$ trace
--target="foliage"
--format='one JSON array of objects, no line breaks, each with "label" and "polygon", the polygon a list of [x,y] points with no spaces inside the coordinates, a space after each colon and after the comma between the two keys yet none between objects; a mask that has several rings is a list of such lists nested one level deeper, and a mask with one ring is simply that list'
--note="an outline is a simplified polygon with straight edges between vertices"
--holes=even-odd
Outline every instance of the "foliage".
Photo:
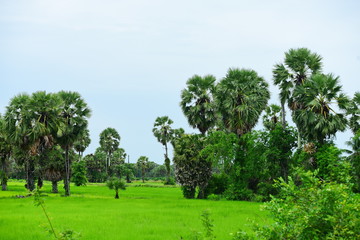
[{"label": "foliage", "polygon": [[256,125],[261,113],[265,108],[270,97],[270,93],[268,89],[268,83],[253,70],[242,69],[238,69],[229,69],[225,77],[217,84],[215,92],[215,100],[218,117],[223,128],[240,136],[248,132]]},{"label": "foliage", "polygon": [[351,138],[351,140],[347,142],[348,145],[352,147],[352,152],[350,156],[348,158],[350,162],[352,169],[352,173],[354,185],[354,190],[359,193],[360,191],[360,131],[358,131],[355,135],[355,136]]},{"label": "foliage", "polygon": [[350,116],[349,122],[349,126],[352,131],[354,134],[355,135],[360,129],[360,92],[356,92],[354,95],[354,96],[350,102],[346,112],[348,116]]},{"label": "foliage", "polygon": [[326,75],[322,74],[314,74],[306,82],[301,85],[296,87],[293,93],[292,99],[302,107],[297,107],[293,112],[293,119],[303,137],[309,141],[315,141],[321,143],[335,135],[337,131],[344,131],[347,126],[347,120],[344,113],[337,113],[336,110],[345,110],[350,100],[341,91],[341,86],[339,83],[339,77],[336,77],[331,74]]},{"label": "foliage", "polygon": [[111,164],[111,159],[114,152],[118,149],[120,142],[120,136],[116,129],[108,127],[100,133],[100,146],[103,151],[107,154],[105,159],[106,161],[105,165],[106,173],[108,173],[108,169]]},{"label": "foliage", "polygon": [[195,198],[195,190],[197,186],[199,189],[198,198],[205,198],[205,189],[211,176],[211,163],[199,154],[203,148],[204,144],[204,140],[202,135],[185,135],[178,139],[175,144],[174,154],[175,172],[176,179],[178,183],[182,186],[184,197],[189,198]]},{"label": "foliage", "polygon": [[330,181],[323,181],[317,177],[317,170],[315,173],[309,172],[300,172],[297,178],[301,181],[299,186],[294,179],[290,177],[288,183],[281,179],[275,185],[281,189],[281,193],[278,198],[274,198],[264,206],[270,212],[274,218],[275,223],[271,225],[263,227],[258,227],[257,234],[260,239],[359,239],[360,235],[360,203],[359,198],[352,193],[350,186],[346,184],[340,184]]},{"label": "foliage", "polygon": [[198,129],[203,135],[210,129],[215,125],[215,112],[213,102],[213,93],[215,89],[215,84],[216,78],[211,75],[207,75],[203,77],[195,75],[187,80],[187,88],[182,90],[181,95],[181,100],[180,105],[182,110],[184,114],[187,118],[189,125],[193,127]]},{"label": "foliage", "polygon": [[85,161],[79,161],[81,162],[77,162],[73,163],[72,170],[72,179],[75,185],[78,186],[86,186],[87,181],[86,174],[86,168]]},{"label": "foliage", "polygon": [[115,199],[119,199],[118,190],[121,189],[119,190],[124,190],[126,189],[126,185],[124,181],[119,178],[113,177],[106,182],[106,183],[109,189],[114,189],[116,193],[115,195]]}]

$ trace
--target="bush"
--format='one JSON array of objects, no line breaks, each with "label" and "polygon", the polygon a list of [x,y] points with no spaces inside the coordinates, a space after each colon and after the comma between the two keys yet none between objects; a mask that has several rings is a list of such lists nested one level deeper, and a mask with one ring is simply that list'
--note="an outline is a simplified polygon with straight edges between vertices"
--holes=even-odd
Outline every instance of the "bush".
[{"label": "bush", "polygon": [[219,195],[224,193],[227,188],[229,184],[229,178],[226,174],[222,173],[223,174],[213,174],[210,179],[206,188],[205,189],[205,197],[211,194],[214,194]]},{"label": "bush", "polygon": [[174,178],[170,177],[169,180],[170,181],[166,181],[165,179],[164,185],[175,185],[176,183]]},{"label": "bush", "polygon": [[76,162],[72,164],[72,180],[75,184],[77,186],[85,186],[87,182],[86,173],[86,169],[85,162],[83,161],[79,161],[81,162]]},{"label": "bush", "polygon": [[360,239],[360,199],[351,191],[351,187],[346,184],[341,184],[334,182],[321,180],[317,176],[318,171],[314,172],[300,172],[298,176],[302,183],[298,186],[290,176],[288,183],[281,179],[275,185],[281,189],[279,198],[273,198],[270,202],[265,205],[265,209],[269,210],[273,216],[275,222],[272,226],[258,227],[256,231],[259,239],[356,239]]}]

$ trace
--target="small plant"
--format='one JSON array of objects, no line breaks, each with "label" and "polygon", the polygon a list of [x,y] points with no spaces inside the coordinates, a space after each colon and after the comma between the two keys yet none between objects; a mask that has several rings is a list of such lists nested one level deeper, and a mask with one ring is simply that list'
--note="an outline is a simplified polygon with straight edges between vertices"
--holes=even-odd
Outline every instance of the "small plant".
[{"label": "small plant", "polygon": [[210,212],[208,210],[204,210],[201,215],[202,223],[205,230],[205,239],[213,239],[215,238],[213,234],[213,227],[214,227],[213,223],[213,219],[210,218]]},{"label": "small plant", "polygon": [[107,181],[107,185],[109,189],[114,189],[116,193],[115,195],[115,199],[119,199],[119,195],[118,193],[119,189],[124,190],[126,190],[126,186],[124,181],[118,178],[114,177],[112,178]]},{"label": "small plant", "polygon": [[45,202],[41,197],[41,193],[38,187],[37,189],[33,191],[34,199],[34,205],[36,206],[40,206],[42,209],[45,215],[49,225],[49,228],[46,228],[46,231],[50,233],[50,235],[54,236],[55,239],[62,240],[75,240],[80,239],[81,235],[81,234],[69,229],[61,232],[58,235],[56,232],[55,228],[54,228],[50,217],[46,209]]}]

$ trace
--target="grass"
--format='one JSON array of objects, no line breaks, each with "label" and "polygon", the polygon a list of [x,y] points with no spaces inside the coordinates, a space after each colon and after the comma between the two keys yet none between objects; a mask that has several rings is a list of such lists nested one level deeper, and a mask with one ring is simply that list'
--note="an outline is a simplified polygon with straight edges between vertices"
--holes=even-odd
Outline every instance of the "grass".
[{"label": "grass", "polygon": [[[83,239],[150,239],[174,239],[187,238],[192,231],[203,231],[200,216],[204,209],[208,209],[214,222],[214,233],[218,239],[231,239],[229,234],[236,231],[240,228],[246,231],[251,231],[249,219],[253,220],[260,224],[269,222],[266,212],[260,211],[260,203],[229,201],[191,200],[183,199],[180,187],[165,187],[159,183],[145,183],[137,182],[130,184],[125,191],[119,191],[120,199],[114,199],[115,191],[109,189],[103,184],[89,184],[85,187],[71,186],[71,197],[62,197],[63,191],[62,185],[59,185],[60,194],[50,193],[51,187],[50,183],[45,182],[42,192],[46,207],[55,227],[59,231],[70,229],[81,233]],[[46,225],[47,221],[40,207],[35,207],[33,203],[33,197],[19,198],[13,196],[29,194],[24,188],[24,182],[9,181],[8,191],[0,191],[0,239],[49,239],[49,236],[40,225]]]}]

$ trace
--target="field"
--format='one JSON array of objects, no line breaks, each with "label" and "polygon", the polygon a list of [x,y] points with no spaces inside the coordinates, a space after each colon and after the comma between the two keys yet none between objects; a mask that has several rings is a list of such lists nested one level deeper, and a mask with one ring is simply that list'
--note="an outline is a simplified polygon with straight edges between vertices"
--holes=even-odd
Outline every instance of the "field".
[{"label": "field", "polygon": [[[46,182],[42,190],[47,211],[50,215],[55,228],[59,231],[70,229],[81,233],[82,239],[132,239],[187,239],[193,231],[203,231],[200,214],[205,210],[209,211],[214,222],[214,231],[217,239],[231,239],[230,233],[235,232],[240,228],[247,231],[251,231],[250,219],[260,224],[269,222],[266,212],[260,211],[260,203],[231,201],[191,200],[183,199],[180,187],[165,187],[160,183],[150,183],[143,185],[139,182],[130,184],[125,191],[120,191],[120,199],[114,199],[115,192],[109,189],[103,184],[89,184],[85,187],[71,186],[72,197],[62,197],[63,191],[62,185],[59,185],[59,194],[50,193],[51,184]],[[44,228],[48,226],[46,218],[41,208],[34,206],[33,197],[17,198],[16,195],[27,195],[23,182],[9,181],[8,191],[0,192],[0,239],[8,240],[17,239],[49,239],[49,235]]]}]

